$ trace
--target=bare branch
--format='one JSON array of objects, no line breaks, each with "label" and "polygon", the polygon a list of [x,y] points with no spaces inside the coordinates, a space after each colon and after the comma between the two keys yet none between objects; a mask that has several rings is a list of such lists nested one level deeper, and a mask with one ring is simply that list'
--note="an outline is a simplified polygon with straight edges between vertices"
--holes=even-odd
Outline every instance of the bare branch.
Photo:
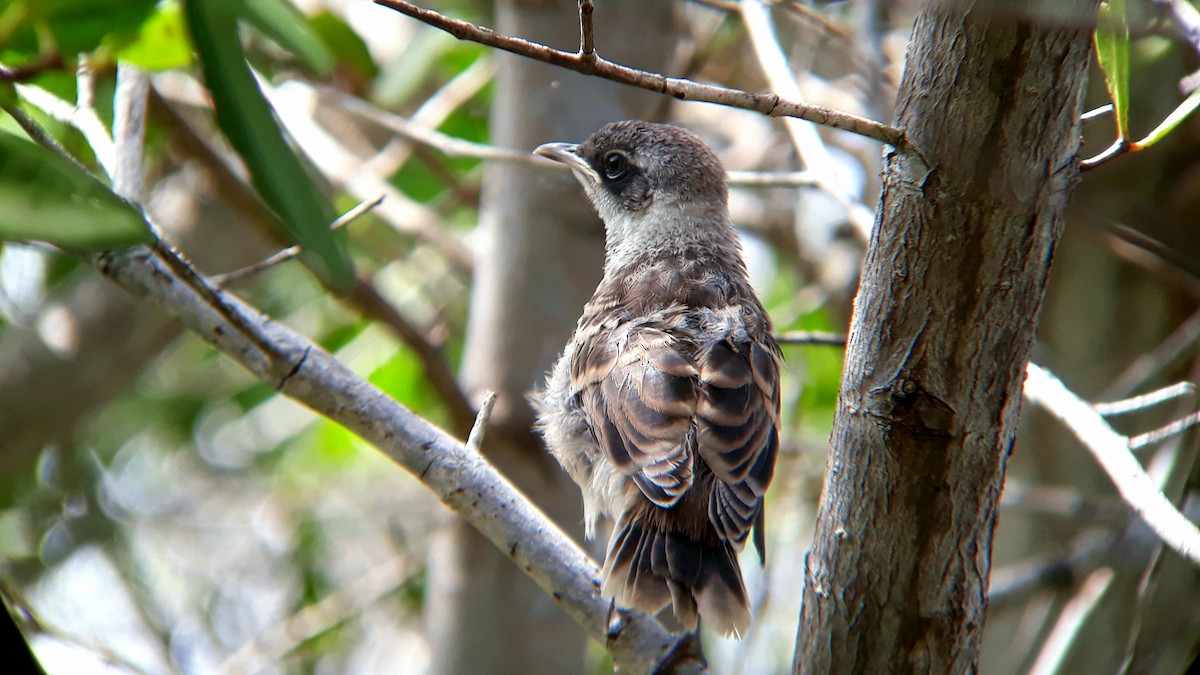
[{"label": "bare branch", "polygon": [[283,125],[303,152],[311,158],[315,167],[331,182],[362,200],[384,194],[387,200],[377,209],[380,217],[399,231],[419,238],[439,251],[460,273],[469,274],[473,265],[473,254],[453,233],[445,229],[441,220],[435,213],[410,198],[392,185],[383,177],[363,170],[363,160],[332,135],[314,119],[311,109],[317,97],[312,88],[295,81],[275,87],[260,77],[258,81],[261,90],[271,104]]},{"label": "bare branch", "polygon": [[1081,115],[1081,121],[1085,123],[1093,121],[1107,116],[1113,113],[1115,107],[1110,103],[1101,106],[1090,111],[1086,112]]},{"label": "bare branch", "polygon": [[594,3],[590,0],[579,0],[580,36],[580,46],[579,55],[584,59],[591,60],[595,58],[595,46],[593,24]]},{"label": "bare branch", "polygon": [[[478,58],[467,68],[453,77],[432,95],[404,122],[414,129],[428,131],[448,139],[452,138],[435,130],[456,110],[472,98],[493,78],[496,71],[495,61],[485,55]],[[402,138],[393,138],[376,155],[365,162],[362,168],[381,176],[391,176],[401,168],[412,154],[414,143],[428,144],[419,139],[411,138],[403,131],[394,129]],[[323,87],[319,90],[336,98],[343,96],[342,92],[328,87]],[[345,96],[369,109],[386,112],[357,98]]]},{"label": "bare branch", "polygon": [[1195,385],[1189,382],[1180,382],[1153,392],[1113,402],[1092,404],[1093,409],[1099,414],[1106,417],[1124,414],[1141,410],[1194,393],[1196,389]]},{"label": "bare branch", "polygon": [[1178,434],[1200,423],[1200,412],[1197,412],[1163,426],[1158,429],[1131,437],[1128,442],[1131,450],[1136,450]]},{"label": "bare branch", "polygon": [[1062,672],[1061,668],[1066,656],[1080,629],[1109,589],[1116,574],[1111,568],[1103,567],[1092,572],[1072,599],[1065,606],[1030,671],[1031,675],[1052,675]]},{"label": "bare branch", "polygon": [[114,103],[114,141],[116,158],[113,179],[114,191],[130,202],[141,204],[144,187],[144,134],[147,110],[149,82],[146,73],[127,63],[122,62],[118,64],[117,87]]},{"label": "bare branch", "polygon": [[780,345],[823,345],[845,347],[847,339],[845,335],[835,333],[816,331],[789,331],[777,334],[776,338]]},{"label": "bare branch", "polygon": [[[847,182],[841,175],[814,125],[794,118],[787,118],[784,122],[795,147],[805,166],[816,174],[820,185],[846,212],[848,218],[863,239],[868,240],[876,215],[846,189]],[[792,99],[799,100],[802,96],[799,84],[791,71],[778,41],[768,7],[758,0],[748,0],[740,3],[741,16],[749,34],[759,63],[771,87]]]},{"label": "bare branch", "polygon": [[1183,515],[1160,490],[1131,452],[1130,439],[1119,434],[1087,403],[1068,390],[1063,383],[1042,367],[1029,363],[1023,395],[1031,402],[1042,407],[1072,430],[1109,476],[1120,494],[1166,545],[1200,566],[1200,529]]},{"label": "bare branch", "polygon": [[1105,557],[1114,543],[1115,537],[1109,532],[1095,532],[1081,536],[1066,555],[1045,557],[1021,561],[993,569],[988,590],[989,610],[994,611],[999,607],[1017,602],[1042,589],[1069,586],[1093,571],[1102,564]]},{"label": "bare branch", "polygon": [[[524,151],[470,141],[449,135],[405,117],[391,113],[356,97],[325,89],[321,95],[330,97],[333,103],[343,109],[390,130],[410,141],[424,145],[451,157],[464,157],[492,161],[502,161],[530,165],[557,171],[569,171],[567,166]],[[820,181],[813,171],[728,171],[728,182],[731,187],[819,187]]]},{"label": "bare branch", "polygon": [[11,66],[0,63],[0,82],[25,82],[51,70],[60,70],[66,65],[59,53],[48,53],[40,56],[37,60],[30,63],[15,66]]},{"label": "bare branch", "polygon": [[[476,413],[463,393],[441,350],[417,327],[385,299],[370,282],[360,277],[345,299],[365,316],[382,324],[401,342],[413,350],[421,364],[423,372],[446,405],[456,434],[467,434]],[[168,131],[173,141],[209,175],[216,185],[216,189],[231,206],[266,233],[278,232],[276,217],[234,171],[155,89],[151,89],[151,100],[157,119]]]},{"label": "bare branch", "polygon": [[497,398],[496,392],[488,389],[485,394],[474,423],[468,436],[465,446],[469,452],[481,453],[488,423]]},{"label": "bare branch", "polygon": [[115,172],[115,151],[113,142],[106,127],[92,108],[82,108],[61,98],[46,90],[36,86],[17,84],[16,88],[21,97],[53,118],[77,129],[84,137],[106,175],[111,177]]},{"label": "bare branch", "polygon": [[1114,397],[1124,396],[1140,387],[1148,380],[1173,362],[1200,340],[1200,310],[1185,321],[1155,348],[1141,354],[1121,373],[1113,381],[1106,389],[1106,395]]},{"label": "bare branch", "polygon": [[752,94],[743,90],[700,83],[681,78],[674,78],[617,64],[598,57],[587,59],[576,53],[557,50],[545,45],[520,38],[499,35],[492,30],[446,16],[401,0],[373,0],[377,4],[390,8],[449,33],[459,39],[471,41],[584,74],[672,96],[678,99],[713,103],[758,112],[769,116],[794,117],[857,134],[899,147],[905,138],[902,130],[855,115],[818,106],[788,101],[773,93]]},{"label": "bare branch", "polygon": [[276,664],[305,641],[359,615],[363,610],[400,586],[412,574],[407,559],[391,559],[372,568],[348,586],[297,612],[243,645],[221,663],[216,672],[223,673],[252,673],[261,672]]},{"label": "bare branch", "polygon": [[1091,158],[1080,160],[1080,167],[1081,171],[1087,171],[1092,170],[1116,158],[1128,153],[1130,150],[1130,145],[1127,139],[1119,138],[1105,150],[1099,154]]},{"label": "bare branch", "polygon": [[[210,282],[218,288],[222,288],[230,284],[258,274],[273,266],[292,259],[299,255],[301,248],[298,244],[277,252],[266,258],[244,268],[227,273],[210,277]],[[384,200],[384,196],[380,195],[374,199],[361,202],[350,210],[335,219],[330,226],[331,230],[339,229],[358,219],[377,206]]]}]

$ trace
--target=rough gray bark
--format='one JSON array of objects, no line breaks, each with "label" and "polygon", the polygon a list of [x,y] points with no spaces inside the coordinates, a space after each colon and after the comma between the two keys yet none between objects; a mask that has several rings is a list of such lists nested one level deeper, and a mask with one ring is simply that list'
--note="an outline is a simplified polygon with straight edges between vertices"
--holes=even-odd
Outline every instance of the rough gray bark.
[{"label": "rough gray bark", "polygon": [[922,12],[916,24],[896,110],[911,147],[891,152],[885,160],[885,186],[857,300],[814,544],[808,555],[806,585],[794,667],[804,673],[883,672],[976,672],[991,561],[991,542],[1006,460],[1016,432],[1021,388],[1067,197],[1077,175],[1078,121],[1090,49],[1094,1],[1055,3],[1053,16],[1033,12],[1025,2],[936,3]]},{"label": "rough gray bark", "polygon": [[[530,431],[533,417],[524,396],[544,381],[544,375],[567,340],[582,307],[598,282],[603,258],[603,228],[570,174],[499,162],[485,172],[480,226],[487,242],[476,264],[463,379],[470,396],[477,402],[486,388],[499,393],[492,423],[501,433],[490,433],[483,449],[488,458],[567,531],[579,536],[582,515],[580,494]],[[581,672],[585,635],[561,615],[552,601],[470,526],[457,519],[441,528],[431,550],[428,626],[434,654],[430,672],[453,674]],[[661,97],[502,53],[491,123],[493,144],[526,149],[552,140],[582,140],[606,122],[651,115]],[[598,51],[607,58],[662,71],[674,47],[671,4],[625,0],[605,4],[596,26]],[[497,27],[500,33],[518,35],[566,49],[578,46],[577,2],[497,2]]]}]

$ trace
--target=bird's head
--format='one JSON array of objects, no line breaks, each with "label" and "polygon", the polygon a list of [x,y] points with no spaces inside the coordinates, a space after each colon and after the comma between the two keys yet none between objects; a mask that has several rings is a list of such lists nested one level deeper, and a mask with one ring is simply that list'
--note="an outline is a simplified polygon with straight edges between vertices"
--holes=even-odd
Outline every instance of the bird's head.
[{"label": "bird's head", "polygon": [[606,225],[610,257],[621,252],[649,251],[728,241],[734,234],[728,219],[726,175],[719,158],[704,142],[690,132],[674,126],[636,121],[625,121],[606,125],[581,144],[550,143],[537,147],[534,152],[567,165],[582,185]]}]

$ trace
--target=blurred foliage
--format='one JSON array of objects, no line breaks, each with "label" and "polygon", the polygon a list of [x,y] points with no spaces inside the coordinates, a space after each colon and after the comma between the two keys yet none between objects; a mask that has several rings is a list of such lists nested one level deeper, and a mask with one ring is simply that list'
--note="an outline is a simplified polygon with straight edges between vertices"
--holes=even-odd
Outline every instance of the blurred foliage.
[{"label": "blurred foliage", "polygon": [[[390,132],[337,106],[331,94],[353,96],[408,117],[424,110],[443,134],[487,143],[494,82],[433,115],[425,106],[466,70],[494,59],[492,51],[401,20],[386,10],[315,0],[293,5],[285,0],[11,0],[0,2],[0,63],[12,69],[46,63],[47,69],[0,91],[4,105],[18,105],[90,170],[92,177],[28,142],[11,117],[0,115],[0,238],[98,249],[145,240],[143,221],[108,193],[95,153],[72,115],[57,114],[36,101],[55,96],[68,111],[89,107],[110,134],[118,60],[152,71],[155,85],[231,171],[251,182],[269,217],[231,207],[214,176],[201,170],[179,131],[151,109],[146,155],[151,209],[165,213],[166,234],[207,273],[226,272],[272,253],[279,238],[302,242],[321,280],[294,262],[275,266],[231,288],[252,305],[308,337],[394,398],[436,424],[449,425],[447,406],[427,380],[418,354],[322,285],[344,286],[355,269],[442,351],[455,373],[461,360],[471,283],[437,248],[376,211],[331,234],[329,223],[363,199],[319,157],[305,156],[255,81],[312,94],[314,122],[354,158],[359,174],[373,171],[442,227],[474,245],[482,162],[399,141]],[[352,604],[352,618],[313,622],[264,667],[270,672],[419,671],[427,657],[423,631],[428,541],[439,510],[432,496],[346,430],[281,398],[192,336],[176,337],[164,321],[161,345],[128,386],[109,391],[99,361],[77,363],[81,392],[64,391],[46,406],[63,409],[65,419],[30,456],[6,464],[0,448],[0,580],[20,593],[13,603],[38,619],[25,626],[43,658],[67,673],[111,663],[135,672],[212,672],[241,647],[333,594]],[[773,535],[798,538],[771,546],[772,610],[788,615],[745,647],[715,644],[713,662],[749,671],[793,647],[795,569],[802,569],[807,510],[816,501],[843,363],[837,348],[791,346],[786,348],[785,448],[770,502]],[[26,370],[93,351],[70,341],[103,292],[90,265],[45,245],[9,244],[0,250],[0,394]],[[855,276],[839,277],[830,262],[861,252],[862,241],[805,251],[815,241],[838,242],[845,224],[836,217],[825,232],[797,243],[796,231],[823,221],[804,191],[739,189],[757,207],[753,231],[771,241],[762,295],[780,330],[842,331]],[[1173,33],[1150,33],[1136,24],[1098,39],[1109,90],[1135,129],[1155,125],[1179,105],[1170,83],[1199,66]],[[806,82],[822,103],[843,108],[865,89],[854,42],[810,19],[813,11],[849,32],[852,6],[779,3],[780,23],[796,54],[821,53],[822,76]],[[783,127],[749,114],[679,105],[671,113],[721,139],[738,170],[796,168]],[[741,25],[693,2],[679,4],[698,27],[689,77],[735,85],[761,87]],[[1093,203],[1130,205],[1129,184],[1194,169],[1195,132],[1181,117],[1159,150],[1140,154],[1165,163],[1094,195]],[[878,148],[838,137],[829,143],[867,185],[878,168]],[[491,24],[491,3],[463,0],[437,5],[455,17]],[[385,589],[361,586],[369,571],[392,560],[406,571]],[[903,46],[912,6],[898,2],[885,47]],[[611,672],[611,662],[596,648],[588,672]],[[261,223],[282,220],[284,235]]]}]

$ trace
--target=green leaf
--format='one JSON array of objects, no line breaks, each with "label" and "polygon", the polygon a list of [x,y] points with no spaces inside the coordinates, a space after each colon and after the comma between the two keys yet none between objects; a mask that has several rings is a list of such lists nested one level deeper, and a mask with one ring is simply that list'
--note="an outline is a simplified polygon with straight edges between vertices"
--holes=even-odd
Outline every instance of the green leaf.
[{"label": "green leaf", "polygon": [[254,186],[266,202],[280,217],[292,240],[302,247],[301,259],[313,269],[324,283],[337,290],[347,289],[353,280],[353,270],[344,245],[344,232],[332,232],[329,227],[334,218],[332,206],[318,189],[288,144],[246,61],[244,52],[237,36],[237,0],[185,0],[185,14],[216,110],[217,122],[249,169]]},{"label": "green leaf", "polygon": [[299,57],[318,74],[327,75],[333,71],[334,59],[321,39],[306,21],[304,16],[286,0],[237,0],[239,15],[260,31],[291,53]]},{"label": "green leaf", "polygon": [[1158,142],[1173,130],[1197,109],[1200,105],[1200,87],[1191,93],[1188,97],[1149,134],[1141,140],[1131,144],[1131,150],[1138,150],[1146,148]]},{"label": "green leaf", "polygon": [[66,55],[93,51],[107,38],[117,36],[123,39],[133,37],[142,23],[154,9],[158,0],[26,0],[24,3],[31,23],[44,25],[49,30],[55,41],[58,53]]},{"label": "green leaf", "polygon": [[118,248],[151,241],[151,235],[140,213],[113,193],[93,176],[64,158],[8,133],[0,133],[0,240],[19,241],[39,240],[74,249],[99,250]]},{"label": "green leaf", "polygon": [[349,66],[365,79],[372,79],[377,75],[378,69],[364,41],[346,22],[331,12],[324,10],[311,17],[309,23],[313,29],[329,47],[338,61]]},{"label": "green leaf", "polygon": [[180,6],[177,2],[164,2],[156,10],[141,26],[137,40],[118,51],[118,59],[126,61],[146,70],[161,71],[189,65],[192,60],[192,52]]},{"label": "green leaf", "polygon": [[1129,53],[1130,47],[1130,39],[1125,0],[1108,0],[1101,5],[1098,24],[1095,34],[1095,41],[1098,58],[1114,108],[1118,137],[1122,139],[1127,138],[1128,128],[1130,65]]}]

